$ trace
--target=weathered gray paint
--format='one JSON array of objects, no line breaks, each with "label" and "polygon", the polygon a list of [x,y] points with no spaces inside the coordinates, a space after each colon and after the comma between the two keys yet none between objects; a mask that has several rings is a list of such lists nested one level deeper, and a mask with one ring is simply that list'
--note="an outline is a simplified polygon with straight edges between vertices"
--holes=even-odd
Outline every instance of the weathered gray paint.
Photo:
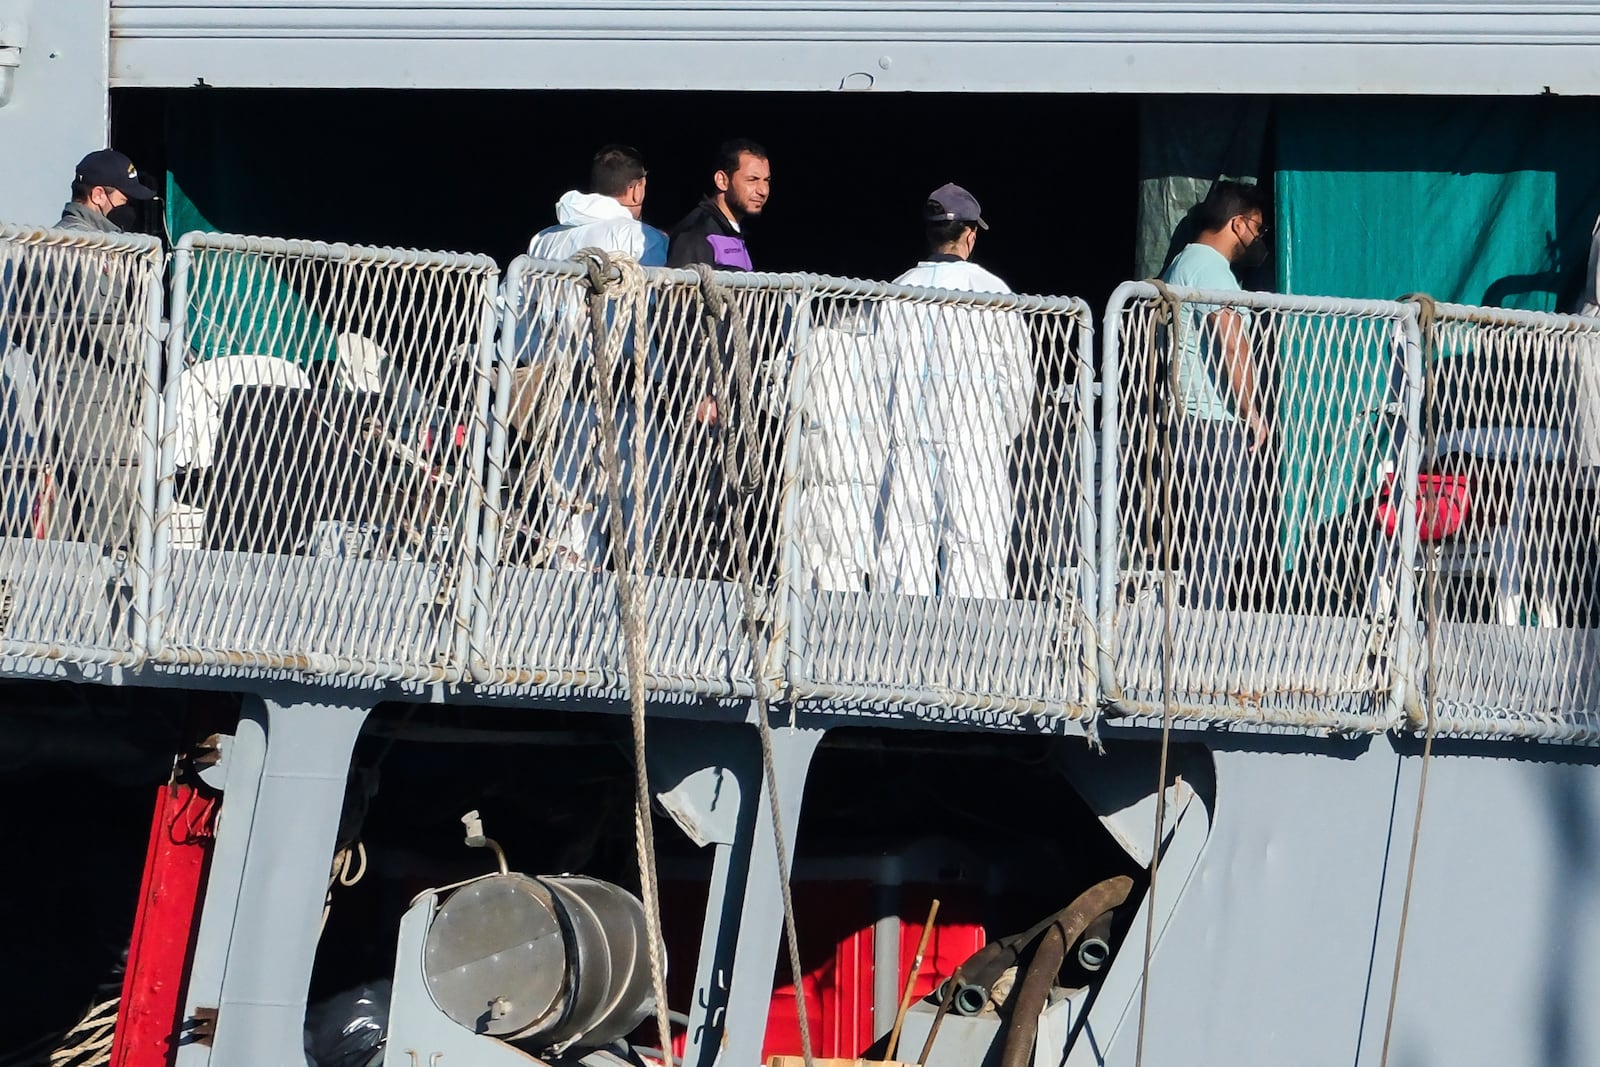
[{"label": "weathered gray paint", "polygon": [[[222,805],[218,810],[214,842],[203,892],[194,954],[186,986],[183,1019],[196,1019],[198,1011],[217,1008],[235,922],[246,858],[250,846],[255,809],[266,754],[267,724],[258,707],[243,712],[232,736],[220,747],[221,759],[212,772],[223,771],[220,787],[214,774],[201,776],[212,788],[222,788]],[[211,1044],[192,1041],[177,1045],[175,1067],[206,1067],[211,1053]]]},{"label": "weathered gray paint", "polygon": [[[1421,758],[1415,739],[1318,740],[1301,736],[1190,734],[1175,751],[1173,767],[1194,789],[1169,828],[1158,894],[1146,1062],[1194,1065],[1284,1062],[1378,1064]],[[1588,751],[1505,744],[1444,747],[1433,757],[1391,1064],[1541,1063],[1559,1066],[1600,1062],[1600,1021],[1585,1009],[1600,990],[1600,776]],[[224,1065],[239,1061],[243,1048],[284,1047],[298,1026],[344,771],[360,712],[314,703],[257,706],[247,713],[235,743],[194,982],[205,986],[220,942],[230,966],[217,1045]],[[720,741],[749,727],[660,723],[654,737],[681,770],[697,734],[708,765],[725,766],[754,805],[741,805],[736,843],[721,845],[707,919],[734,910],[703,943],[695,1007],[712,1006],[732,970],[725,1012],[693,1042],[686,1062],[704,1064],[719,1046],[754,1063],[781,938],[777,872],[758,769],[746,744]],[[1153,832],[1154,730],[1107,726],[1105,756],[1070,741],[1059,766],[1109,827],[1134,844]],[[1142,905],[1131,932],[1099,986],[1066,1067],[1133,1064],[1144,923]],[[776,734],[786,833],[794,841],[806,768],[822,731],[805,728]],[[279,745],[269,757],[261,803],[252,812],[252,751],[259,759],[263,738]],[[202,1048],[186,1045],[179,1063],[200,1067]],[[248,870],[241,880],[237,845],[249,838]],[[265,716],[292,730],[260,731]]]},{"label": "weathered gray paint", "polygon": [[211,1062],[219,1067],[252,1067],[262,1063],[293,1064],[303,1060],[302,1028],[329,874],[346,788],[352,749],[368,709],[297,697],[247,700],[245,718],[265,722],[265,756],[255,801],[220,994]]},{"label": "weathered gray paint", "polygon": [[[1266,738],[1215,751],[1216,809],[1209,839],[1158,941],[1153,961],[1145,1062],[1191,1065],[1259,1063],[1379,1064],[1420,762],[1411,743],[1403,756],[1387,741],[1328,745]],[[1600,1058],[1600,1021],[1587,1008],[1600,988],[1600,872],[1591,858],[1600,828],[1600,772],[1563,751],[1498,747],[1489,755],[1436,755],[1432,765],[1390,1063],[1395,1065],[1493,1063],[1589,1064]],[[1101,994],[1069,1064],[1133,1064],[1138,1020],[1136,985],[1127,1002]],[[1131,934],[1106,977],[1107,988],[1140,970],[1139,938]]]},{"label": "weathered gray paint", "polygon": [[754,822],[762,783],[759,753],[752,730],[743,725],[685,723],[672,721],[651,723],[647,733],[652,784],[663,807],[691,839],[714,849],[695,971],[693,999],[687,1007],[688,1025],[683,1061],[689,1067],[712,1067],[721,1046],[721,1035],[726,1024],[726,996],[739,938],[738,918],[749,874]]},{"label": "weathered gray paint", "polygon": [[1171,3],[1101,2],[842,0],[753,4],[739,0],[709,0],[691,5],[655,0],[608,4],[571,0],[461,5],[438,0],[289,0],[249,3],[115,0],[113,84],[135,86],[227,86],[497,88],[575,88],[1078,92],[1388,93],[1600,93],[1600,71],[1590,53],[1600,38],[1600,4],[1471,0],[1447,5],[1406,0],[1289,0],[1271,6],[1224,0]]},{"label": "weathered gray paint", "polygon": [[[780,874],[773,835],[773,821],[766,788],[762,783],[751,830],[748,858],[749,872],[744,884],[743,903],[738,925],[738,941],[730,975],[721,1062],[728,1064],[761,1063],[766,1019],[771,1000],[774,969],[783,937]],[[807,774],[823,730],[786,727],[774,730],[774,765],[781,817],[779,821],[792,862]],[[778,965],[778,974],[789,975],[787,962]]]},{"label": "weathered gray paint", "polygon": [[74,165],[88,152],[105,146],[108,121],[108,0],[23,0],[5,7],[15,26],[26,25],[26,43],[19,53],[11,98],[0,110],[0,140],[7,148],[0,156],[0,205],[8,222],[50,224],[59,217],[62,204],[68,200]]}]

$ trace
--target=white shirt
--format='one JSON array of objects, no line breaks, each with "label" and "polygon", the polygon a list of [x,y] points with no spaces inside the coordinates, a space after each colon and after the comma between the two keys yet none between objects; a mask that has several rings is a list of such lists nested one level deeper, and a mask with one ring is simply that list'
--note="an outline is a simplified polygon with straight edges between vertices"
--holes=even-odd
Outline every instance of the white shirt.
[{"label": "white shirt", "polygon": [[980,292],[1011,293],[1010,287],[999,277],[982,267],[965,260],[940,261],[924,260],[894,280],[895,284]]}]

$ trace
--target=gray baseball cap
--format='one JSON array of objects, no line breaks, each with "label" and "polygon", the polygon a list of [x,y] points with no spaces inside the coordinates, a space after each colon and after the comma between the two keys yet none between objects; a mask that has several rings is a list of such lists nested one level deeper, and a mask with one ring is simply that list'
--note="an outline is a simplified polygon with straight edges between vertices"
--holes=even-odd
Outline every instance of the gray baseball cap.
[{"label": "gray baseball cap", "polygon": [[990,226],[982,219],[980,205],[969,191],[953,183],[947,183],[930,193],[924,209],[924,217],[928,222],[955,221],[972,222],[986,231]]}]

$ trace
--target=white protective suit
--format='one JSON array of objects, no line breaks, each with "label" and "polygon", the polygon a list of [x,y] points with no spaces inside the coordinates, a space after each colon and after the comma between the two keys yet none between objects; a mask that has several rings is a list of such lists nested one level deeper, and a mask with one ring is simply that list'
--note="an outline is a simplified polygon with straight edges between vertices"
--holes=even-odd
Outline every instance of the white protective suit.
[{"label": "white protective suit", "polygon": [[[586,395],[562,401],[559,427],[539,447],[552,451],[547,464],[548,482],[541,487],[553,509],[545,533],[556,568],[595,571],[610,567],[609,509],[600,450],[599,411]],[[632,258],[646,266],[664,266],[668,247],[667,234],[633,218],[629,210],[612,197],[569,190],[556,204],[558,224],[536,233],[528,247],[531,258],[560,261],[590,246]],[[523,311],[529,336],[518,344],[519,362],[532,365],[545,364],[551,372],[539,387],[567,389],[573,362],[588,363],[588,308],[575,294],[565,303],[549,287],[537,286],[529,291],[536,305]],[[631,391],[620,397],[617,415],[624,527],[631,529],[636,507],[632,492],[634,463],[646,463],[647,495],[659,501],[669,476],[668,462],[654,411],[635,412]],[[644,507],[645,545],[653,543],[658,507]],[[621,361],[632,362],[630,326]],[[660,374],[652,360],[652,376]]]},{"label": "white protective suit", "polygon": [[863,592],[866,577],[876,571],[877,537],[876,523],[888,454],[887,390],[892,369],[882,335],[875,330],[870,314],[811,327],[804,355],[807,376],[800,422],[797,528],[801,573],[814,589]]},{"label": "white protective suit", "polygon": [[[1015,508],[1008,470],[1011,444],[1026,424],[1036,388],[1030,334],[1022,313],[1002,309],[888,300],[879,305],[880,331],[893,365],[888,390],[889,451],[879,529],[877,587],[898,594],[993,598],[1008,596],[1006,563]],[[894,280],[898,284],[974,292],[1011,293],[1005,282],[980,266],[961,260],[929,259]]]}]

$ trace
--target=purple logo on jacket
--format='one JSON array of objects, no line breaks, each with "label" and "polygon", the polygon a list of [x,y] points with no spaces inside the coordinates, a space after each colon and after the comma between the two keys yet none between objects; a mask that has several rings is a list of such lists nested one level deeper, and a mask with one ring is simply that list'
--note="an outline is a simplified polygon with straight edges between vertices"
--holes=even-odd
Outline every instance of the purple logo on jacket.
[{"label": "purple logo on jacket", "polygon": [[753,265],[743,238],[721,235],[707,235],[706,239],[712,249],[714,262],[716,266],[745,271],[753,271]]}]

